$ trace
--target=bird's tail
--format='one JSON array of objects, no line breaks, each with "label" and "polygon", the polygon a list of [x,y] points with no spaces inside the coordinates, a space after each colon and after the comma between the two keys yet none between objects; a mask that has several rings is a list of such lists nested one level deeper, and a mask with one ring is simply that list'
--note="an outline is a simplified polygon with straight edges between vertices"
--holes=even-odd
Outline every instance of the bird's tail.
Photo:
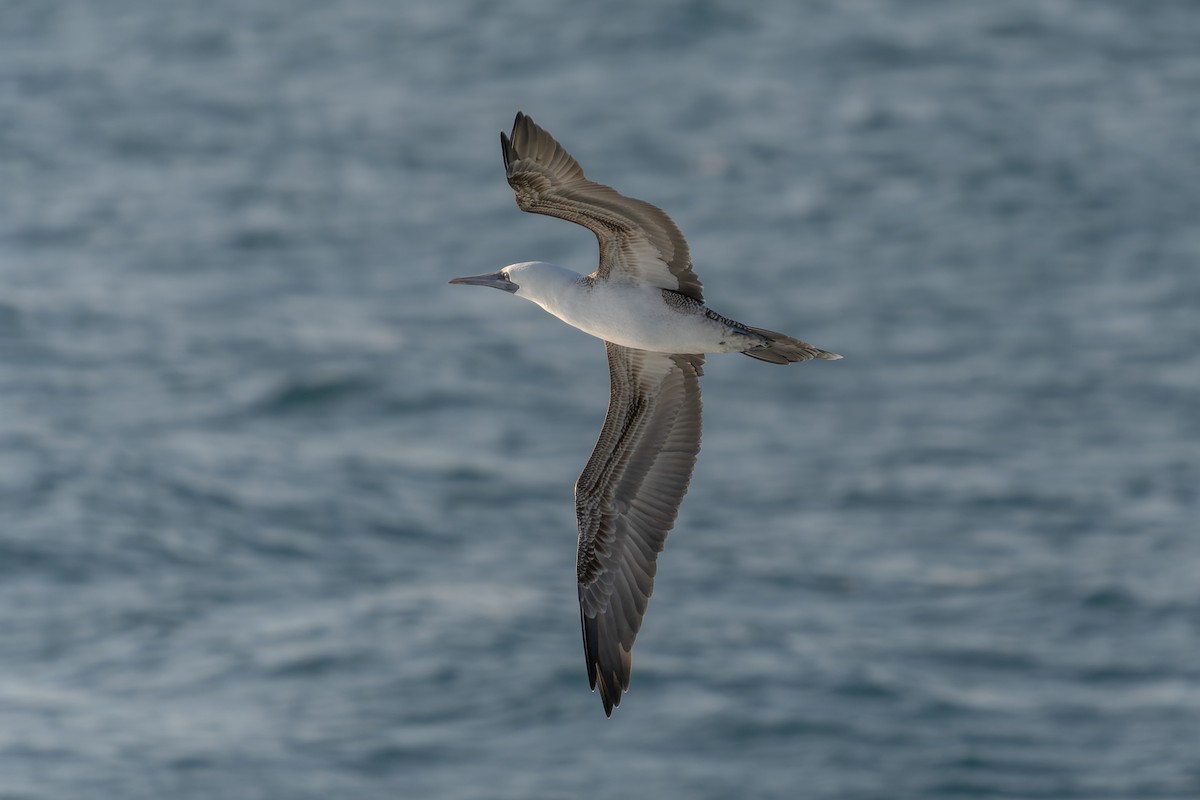
[{"label": "bird's tail", "polygon": [[768,363],[781,364],[805,361],[810,359],[839,360],[843,356],[822,350],[807,343],[770,330],[745,326],[749,330],[766,338],[765,344],[743,351],[745,355]]}]

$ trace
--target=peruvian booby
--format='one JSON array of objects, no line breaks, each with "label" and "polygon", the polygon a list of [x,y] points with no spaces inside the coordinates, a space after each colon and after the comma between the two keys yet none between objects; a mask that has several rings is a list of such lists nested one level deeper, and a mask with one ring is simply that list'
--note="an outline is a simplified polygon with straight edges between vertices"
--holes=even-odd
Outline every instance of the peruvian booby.
[{"label": "peruvian booby", "polygon": [[597,269],[587,276],[546,262],[517,262],[491,274],[455,278],[449,283],[491,286],[530,300],[563,321],[606,342],[610,378],[610,400],[598,442],[574,488],[578,528],[577,577],[586,664],[591,689],[598,687],[607,716],[629,688],[632,648],[652,592],[657,558],[674,523],[692,474],[701,439],[701,395],[698,381],[706,353],[739,352],[768,363],[784,364],[812,359],[836,360],[842,357],[776,332],[739,323],[706,307],[685,239],[673,221],[659,208],[587,179],[579,164],[551,135],[522,113],[517,114],[510,137],[500,133],[505,171],[520,210],[562,218],[589,228],[598,238],[600,257]]}]

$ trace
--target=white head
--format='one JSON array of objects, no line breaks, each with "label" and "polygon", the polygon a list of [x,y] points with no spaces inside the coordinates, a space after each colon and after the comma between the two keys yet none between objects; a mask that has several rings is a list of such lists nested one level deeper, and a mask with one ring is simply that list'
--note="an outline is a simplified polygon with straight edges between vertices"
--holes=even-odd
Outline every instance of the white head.
[{"label": "white head", "polygon": [[494,273],[455,278],[448,282],[452,284],[479,285],[488,286],[504,290],[542,305],[563,288],[575,282],[580,277],[577,273],[547,262],[530,261],[511,264]]}]

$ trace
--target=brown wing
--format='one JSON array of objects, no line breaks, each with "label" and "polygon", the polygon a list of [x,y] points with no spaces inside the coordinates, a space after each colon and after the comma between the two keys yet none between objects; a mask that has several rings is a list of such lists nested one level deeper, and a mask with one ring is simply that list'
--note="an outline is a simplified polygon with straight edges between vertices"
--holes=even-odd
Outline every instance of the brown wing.
[{"label": "brown wing", "polygon": [[676,291],[702,302],[702,284],[693,272],[687,243],[673,221],[660,209],[646,202],[625,197],[609,187],[587,180],[580,166],[551,135],[522,113],[517,113],[510,138],[501,132],[502,150],[508,182],[515,192],[518,207],[525,211],[558,217],[588,227],[598,238],[601,259],[594,277],[601,279],[625,279]]},{"label": "brown wing", "polygon": [[698,378],[702,373],[703,355],[662,354],[630,349],[606,342],[611,380],[610,404],[597,444],[576,485],[576,506],[579,532],[577,574],[586,662],[592,689],[599,685],[605,711],[609,716],[630,684],[631,650],[653,588],[656,563],[688,487],[700,445],[701,425],[701,399]]}]

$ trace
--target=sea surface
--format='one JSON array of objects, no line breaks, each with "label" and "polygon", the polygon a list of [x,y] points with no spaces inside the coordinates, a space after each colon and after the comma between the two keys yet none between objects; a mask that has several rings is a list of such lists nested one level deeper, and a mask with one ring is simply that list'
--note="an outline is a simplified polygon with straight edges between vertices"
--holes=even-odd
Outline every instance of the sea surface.
[{"label": "sea surface", "polygon": [[[0,5],[0,799],[9,800],[496,798],[1200,799],[1200,5],[1190,0],[838,0],[550,2],[4,0]],[[846,358],[780,369],[732,354],[707,361],[704,447],[635,650],[633,686],[611,720],[586,684],[574,583],[573,483],[598,433],[608,395],[603,347],[515,297],[445,282],[533,258],[591,271],[596,242],[582,227],[518,212],[504,179],[497,137],[521,109],[554,133],[594,178],[668,209],[687,236],[710,304],[724,315],[798,336]]]}]

